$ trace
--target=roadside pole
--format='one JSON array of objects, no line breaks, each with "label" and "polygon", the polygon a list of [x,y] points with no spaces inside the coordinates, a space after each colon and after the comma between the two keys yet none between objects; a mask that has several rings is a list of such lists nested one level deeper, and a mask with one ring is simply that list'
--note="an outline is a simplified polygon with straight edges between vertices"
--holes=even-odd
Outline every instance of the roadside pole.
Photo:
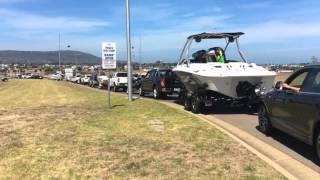
[{"label": "roadside pole", "polygon": [[114,42],[103,42],[102,45],[102,69],[108,70],[108,108],[111,109],[111,95],[110,91],[111,87],[110,88],[111,80],[111,71],[117,68],[116,65],[116,43]]},{"label": "roadside pole", "polygon": [[131,60],[131,32],[130,27],[130,0],[126,0],[126,24],[127,42],[127,58],[128,76],[128,100],[131,101],[132,101],[132,77]]},{"label": "roadside pole", "polygon": [[58,57],[59,69],[60,73],[59,71],[60,75],[62,73],[61,66],[61,34],[59,31],[59,43],[58,47],[59,45],[58,52]]}]

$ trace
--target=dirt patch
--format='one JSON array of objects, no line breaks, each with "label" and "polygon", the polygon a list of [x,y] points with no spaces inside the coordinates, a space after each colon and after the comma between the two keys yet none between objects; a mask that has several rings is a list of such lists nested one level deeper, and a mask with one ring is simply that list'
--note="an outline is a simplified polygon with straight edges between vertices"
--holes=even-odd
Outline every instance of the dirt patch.
[{"label": "dirt patch", "polygon": [[165,128],[165,125],[163,121],[159,120],[153,120],[149,122],[150,128],[151,126],[151,129],[157,132],[164,132]]}]

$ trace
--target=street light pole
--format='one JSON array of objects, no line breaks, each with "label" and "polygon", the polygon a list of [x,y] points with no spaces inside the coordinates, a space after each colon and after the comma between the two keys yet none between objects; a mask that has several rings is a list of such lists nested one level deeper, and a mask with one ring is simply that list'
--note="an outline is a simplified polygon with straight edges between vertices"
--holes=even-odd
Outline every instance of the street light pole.
[{"label": "street light pole", "polygon": [[61,49],[61,35],[59,32],[59,49],[58,53],[59,59],[59,70],[60,72],[59,73],[63,72],[61,70],[61,51],[60,53]]},{"label": "street light pole", "polygon": [[130,21],[130,0],[126,0],[126,27],[127,45],[127,58],[128,78],[128,100],[131,101],[132,101],[132,76],[131,59],[131,38]]}]

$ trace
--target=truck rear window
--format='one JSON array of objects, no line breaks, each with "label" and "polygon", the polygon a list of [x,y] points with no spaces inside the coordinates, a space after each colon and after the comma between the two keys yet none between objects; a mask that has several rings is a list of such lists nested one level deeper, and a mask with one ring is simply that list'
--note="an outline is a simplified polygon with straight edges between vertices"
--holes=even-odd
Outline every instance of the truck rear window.
[{"label": "truck rear window", "polygon": [[160,71],[159,72],[159,76],[162,77],[172,77],[174,75],[172,71],[171,70],[167,70],[163,71],[164,70]]},{"label": "truck rear window", "polygon": [[127,77],[127,73],[117,73],[117,77]]}]

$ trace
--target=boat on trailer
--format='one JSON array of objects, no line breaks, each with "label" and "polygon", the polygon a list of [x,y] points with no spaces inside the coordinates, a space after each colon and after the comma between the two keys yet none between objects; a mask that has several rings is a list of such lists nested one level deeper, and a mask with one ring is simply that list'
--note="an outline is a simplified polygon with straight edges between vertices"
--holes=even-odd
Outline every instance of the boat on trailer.
[{"label": "boat on trailer", "polygon": [[[263,94],[272,88],[276,74],[275,72],[266,69],[253,63],[249,63],[244,57],[239,47],[239,37],[245,34],[241,32],[235,32],[233,33],[206,33],[196,34],[188,37],[182,52],[178,63],[173,70],[180,79],[184,86],[185,90],[181,92],[181,96],[184,101],[185,107],[187,110],[191,110],[195,113],[200,112],[204,106],[209,106],[217,102],[223,103],[228,102],[232,104],[240,104],[253,105],[257,104],[259,100],[259,96]],[[200,50],[194,53],[190,57],[191,45],[195,42],[200,43],[204,40],[225,40],[225,48],[213,47],[206,50]],[[237,52],[241,59],[242,60],[230,60],[227,55],[229,44],[235,44],[236,46]],[[223,56],[224,62],[219,62],[217,58],[217,51],[221,51],[221,56]]]}]

